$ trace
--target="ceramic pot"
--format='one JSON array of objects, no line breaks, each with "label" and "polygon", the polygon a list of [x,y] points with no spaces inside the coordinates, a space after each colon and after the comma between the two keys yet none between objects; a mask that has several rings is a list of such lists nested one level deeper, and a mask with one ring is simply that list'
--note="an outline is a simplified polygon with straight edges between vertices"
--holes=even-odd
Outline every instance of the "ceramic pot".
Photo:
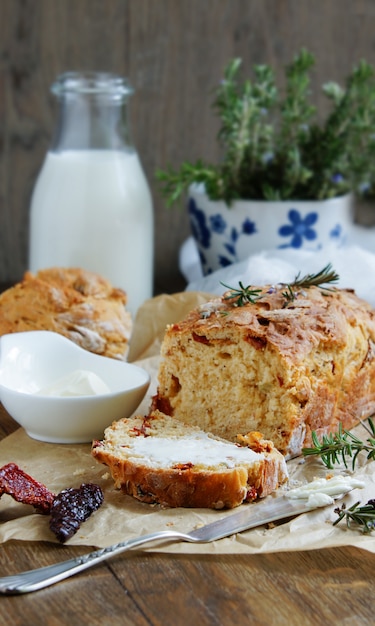
[{"label": "ceramic pot", "polygon": [[189,191],[188,209],[192,233],[199,251],[203,274],[206,275],[218,269],[243,260],[253,254],[264,250],[289,248],[316,251],[328,246],[340,247],[344,245],[353,222],[353,197],[348,195],[320,201],[235,201],[229,208],[224,201],[210,201],[201,185],[192,185]]}]

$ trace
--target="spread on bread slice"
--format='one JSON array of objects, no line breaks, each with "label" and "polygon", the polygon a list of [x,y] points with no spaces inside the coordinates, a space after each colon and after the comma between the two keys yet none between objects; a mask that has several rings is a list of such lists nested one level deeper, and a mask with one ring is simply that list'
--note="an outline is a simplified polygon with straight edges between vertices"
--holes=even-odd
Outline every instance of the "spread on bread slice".
[{"label": "spread on bread slice", "polygon": [[117,488],[143,502],[154,503],[170,507],[185,507],[222,509],[235,507],[244,502],[267,496],[288,479],[285,458],[275,449],[270,441],[264,441],[259,433],[254,433],[237,444],[227,441],[194,427],[186,425],[171,417],[156,411],[145,417],[138,416],[117,421],[104,431],[104,440],[93,442],[92,455],[100,462],[108,466]]}]

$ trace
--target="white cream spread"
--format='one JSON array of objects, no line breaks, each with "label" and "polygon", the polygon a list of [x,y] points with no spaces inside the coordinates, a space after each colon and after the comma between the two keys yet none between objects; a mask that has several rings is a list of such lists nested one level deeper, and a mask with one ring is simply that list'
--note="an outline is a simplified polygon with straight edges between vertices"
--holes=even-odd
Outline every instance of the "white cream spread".
[{"label": "white cream spread", "polygon": [[327,505],[334,503],[334,499],[330,496],[324,493],[320,492],[315,492],[317,493],[311,493],[308,497],[307,502],[307,506],[309,507],[316,508],[323,507]]},{"label": "white cream spread", "polygon": [[48,396],[67,397],[90,396],[106,394],[110,393],[110,390],[106,383],[97,375],[93,372],[82,369],[77,369],[58,379],[49,385],[37,391],[37,395]]},{"label": "white cream spread", "polygon": [[306,499],[308,505],[315,506],[324,506],[333,502],[334,497],[345,494],[355,488],[362,488],[366,485],[364,482],[351,476],[336,475],[330,478],[321,478],[286,492],[286,496],[291,499]]},{"label": "white cream spread", "polygon": [[220,465],[230,469],[243,463],[250,464],[263,460],[263,454],[255,452],[246,447],[240,447],[228,442],[224,442],[211,438],[205,433],[187,435],[182,438],[153,436],[147,437],[140,436],[132,438],[131,449],[125,448],[128,458],[142,457],[146,465],[166,468],[176,465],[190,464],[206,467],[216,467]]}]

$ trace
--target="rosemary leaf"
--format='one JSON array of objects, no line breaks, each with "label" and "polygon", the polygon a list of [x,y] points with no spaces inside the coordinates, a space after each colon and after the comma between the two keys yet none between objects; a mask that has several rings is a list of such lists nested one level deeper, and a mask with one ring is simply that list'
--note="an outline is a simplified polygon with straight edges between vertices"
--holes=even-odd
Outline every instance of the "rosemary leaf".
[{"label": "rosemary leaf", "polygon": [[330,289],[324,286],[324,285],[337,282],[339,280],[339,276],[332,268],[331,262],[329,263],[319,272],[315,274],[308,274],[300,279],[300,272],[296,277],[291,285],[293,287],[308,288],[312,286],[317,286],[323,289]]},{"label": "rosemary leaf", "polygon": [[239,284],[239,288],[233,288],[221,282],[221,284],[229,290],[229,294],[225,295],[224,299],[227,300],[233,301],[232,304],[235,307],[241,307],[248,303],[254,303],[261,298],[261,289],[254,288],[249,284],[246,288],[240,280]]},{"label": "rosemary leaf", "polygon": [[353,523],[359,526],[363,533],[369,533],[375,529],[375,500],[373,499],[367,502],[367,504],[360,506],[360,502],[357,502],[347,509],[345,503],[340,507],[335,509],[334,512],[338,515],[337,519],[333,522],[334,527],[344,518],[349,529]]}]

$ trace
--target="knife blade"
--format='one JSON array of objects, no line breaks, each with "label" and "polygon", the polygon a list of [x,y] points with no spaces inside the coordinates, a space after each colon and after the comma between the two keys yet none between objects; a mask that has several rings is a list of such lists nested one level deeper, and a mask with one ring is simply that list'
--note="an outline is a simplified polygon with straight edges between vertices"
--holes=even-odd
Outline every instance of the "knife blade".
[{"label": "knife blade", "polygon": [[[208,524],[190,532],[189,535],[201,541],[212,541],[217,540],[260,526],[273,522],[280,521],[284,519],[294,517],[300,514],[309,512],[315,509],[325,507],[333,501],[321,505],[309,503],[307,500],[292,500],[285,495],[243,506],[239,511]],[[336,499],[347,494],[340,494]]]}]

